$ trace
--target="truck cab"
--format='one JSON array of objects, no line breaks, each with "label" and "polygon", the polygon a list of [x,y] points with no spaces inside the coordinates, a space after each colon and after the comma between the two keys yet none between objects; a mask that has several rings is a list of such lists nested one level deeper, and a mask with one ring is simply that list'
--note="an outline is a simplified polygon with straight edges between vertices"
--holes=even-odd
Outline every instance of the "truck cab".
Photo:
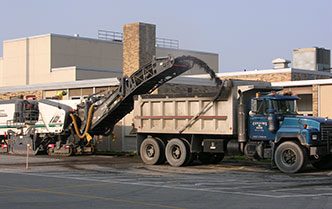
[{"label": "truck cab", "polygon": [[[282,94],[273,92],[264,95],[256,94],[256,96],[251,98],[249,106],[248,129],[248,142],[246,145],[245,153],[254,154],[264,158],[272,158],[277,167],[282,171],[288,173],[293,173],[302,170],[309,161],[317,168],[332,168],[332,162],[330,141],[332,134],[332,119],[313,117],[298,115],[296,101],[301,98],[289,92]],[[255,152],[250,152],[254,147]],[[260,144],[260,148],[256,144]]]}]

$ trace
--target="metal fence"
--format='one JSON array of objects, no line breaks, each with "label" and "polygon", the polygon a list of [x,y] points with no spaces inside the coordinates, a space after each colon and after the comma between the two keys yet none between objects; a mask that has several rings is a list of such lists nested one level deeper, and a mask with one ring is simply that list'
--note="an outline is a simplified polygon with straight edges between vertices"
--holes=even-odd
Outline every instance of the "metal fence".
[{"label": "metal fence", "polygon": [[[98,30],[98,39],[103,40],[111,41],[122,42],[123,40],[123,33],[119,32],[110,31],[104,30]],[[156,41],[156,47],[167,48],[175,49],[179,49],[179,42],[178,40],[163,38],[158,38],[157,36]]]},{"label": "metal fence", "polygon": [[98,39],[111,41],[115,41],[122,42],[123,40],[123,33],[110,31],[102,30],[98,30]]},{"label": "metal fence", "polygon": [[169,48],[175,49],[179,49],[179,41],[177,40],[172,39],[160,38],[157,37],[156,40],[156,47]]}]

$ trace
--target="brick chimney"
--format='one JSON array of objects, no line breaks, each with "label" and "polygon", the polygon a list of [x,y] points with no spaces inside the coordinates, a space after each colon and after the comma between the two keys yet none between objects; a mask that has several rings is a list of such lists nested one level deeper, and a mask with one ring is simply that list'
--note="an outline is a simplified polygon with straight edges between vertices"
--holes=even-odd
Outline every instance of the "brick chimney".
[{"label": "brick chimney", "polygon": [[155,45],[156,41],[156,26],[152,24],[143,23],[137,22],[139,23],[125,24],[123,27],[123,74],[129,76],[136,71],[141,67],[150,62],[151,62],[152,58],[156,53],[156,49]]}]

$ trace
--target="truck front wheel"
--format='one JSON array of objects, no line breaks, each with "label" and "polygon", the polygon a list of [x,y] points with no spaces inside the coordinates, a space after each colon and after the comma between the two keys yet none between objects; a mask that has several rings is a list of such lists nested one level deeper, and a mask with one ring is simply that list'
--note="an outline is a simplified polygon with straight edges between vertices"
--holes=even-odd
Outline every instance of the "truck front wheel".
[{"label": "truck front wheel", "polygon": [[151,137],[147,137],[149,138],[144,139],[140,147],[140,156],[142,160],[145,164],[152,165],[159,164],[164,162],[164,146],[157,140]]},{"label": "truck front wheel", "polygon": [[286,141],[281,144],[276,148],[274,156],[275,163],[279,169],[281,171],[285,173],[294,173],[299,172],[304,169],[307,163],[307,150],[297,143],[292,141]]},{"label": "truck front wheel", "polygon": [[174,138],[169,141],[166,146],[166,152],[165,150],[167,160],[170,165],[179,167],[180,166],[185,165],[189,157],[189,149],[183,141],[177,138]]}]

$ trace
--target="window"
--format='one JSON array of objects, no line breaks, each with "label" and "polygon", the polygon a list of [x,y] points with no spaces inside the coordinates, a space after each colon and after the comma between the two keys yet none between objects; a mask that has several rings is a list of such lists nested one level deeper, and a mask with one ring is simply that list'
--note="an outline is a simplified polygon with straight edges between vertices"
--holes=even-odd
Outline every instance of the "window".
[{"label": "window", "polygon": [[273,109],[277,111],[275,112],[278,114],[297,114],[297,110],[296,101],[294,100],[273,100],[272,103]]},{"label": "window", "polygon": [[267,114],[268,108],[268,101],[264,99],[258,99],[257,102],[257,113],[258,115],[262,115]]},{"label": "window", "polygon": [[298,109],[300,111],[308,111],[306,112],[312,111],[312,94],[301,94],[299,95],[300,99],[300,100],[297,101]]},{"label": "window", "polygon": [[82,98],[79,96],[74,96],[70,97],[70,100],[80,100]]}]

